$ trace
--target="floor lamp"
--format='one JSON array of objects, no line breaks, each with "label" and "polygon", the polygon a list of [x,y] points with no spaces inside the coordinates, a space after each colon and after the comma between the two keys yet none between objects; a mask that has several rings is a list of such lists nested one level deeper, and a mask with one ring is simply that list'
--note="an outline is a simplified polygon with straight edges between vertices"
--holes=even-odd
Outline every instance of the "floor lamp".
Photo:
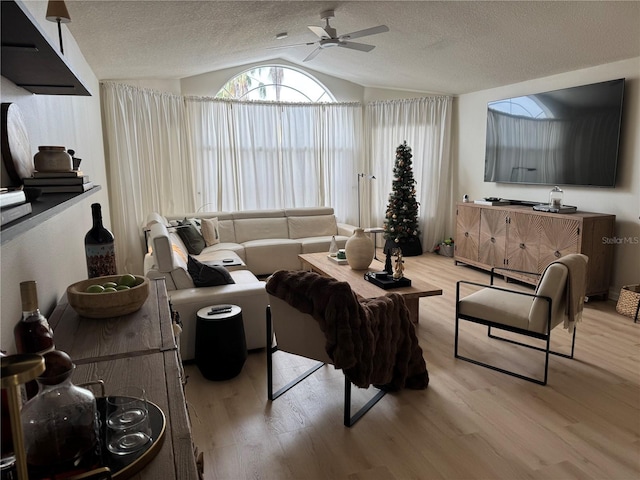
[{"label": "floor lamp", "polygon": [[358,196],[358,227],[361,227],[361,198],[360,185],[361,179],[366,177],[368,179],[376,179],[376,177],[371,174],[359,173],[357,174]]}]

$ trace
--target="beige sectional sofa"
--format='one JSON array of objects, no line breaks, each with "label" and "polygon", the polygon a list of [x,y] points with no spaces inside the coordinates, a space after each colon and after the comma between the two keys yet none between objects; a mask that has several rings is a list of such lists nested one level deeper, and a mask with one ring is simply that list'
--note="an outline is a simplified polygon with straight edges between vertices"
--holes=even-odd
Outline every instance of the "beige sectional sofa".
[{"label": "beige sectional sofa", "polygon": [[243,261],[251,272],[259,276],[268,275],[279,269],[297,269],[302,268],[297,254],[328,251],[332,236],[336,237],[338,248],[343,248],[346,241],[353,233],[355,226],[338,223],[332,207],[315,207],[313,208],[301,208],[231,212],[222,212],[190,213],[165,217],[169,222],[194,218],[217,218],[219,229],[220,243],[206,248],[196,258],[206,261],[219,259],[225,256],[215,252],[228,251],[236,253]]},{"label": "beige sectional sofa", "polygon": [[[144,265],[145,275],[150,278],[165,277],[173,309],[179,313],[183,326],[180,342],[182,358],[187,361],[195,358],[196,315],[198,310],[209,306],[228,303],[239,305],[243,311],[243,318],[248,350],[266,346],[265,312],[268,301],[264,282],[259,280],[256,276],[265,276],[281,269],[295,270],[302,268],[298,254],[328,251],[333,235],[339,248],[344,248],[345,242],[353,233],[355,226],[338,223],[332,208],[327,207],[233,212],[205,212],[166,216],[154,212],[148,215],[145,227],[148,237],[149,252],[145,256]],[[207,246],[199,253],[191,256],[203,263],[211,265],[226,265],[223,260],[233,260],[233,265],[227,267],[234,284],[229,284],[196,288],[188,271],[187,264],[189,253],[174,225],[185,218],[197,223],[203,219],[210,219],[217,224],[217,243]]]}]

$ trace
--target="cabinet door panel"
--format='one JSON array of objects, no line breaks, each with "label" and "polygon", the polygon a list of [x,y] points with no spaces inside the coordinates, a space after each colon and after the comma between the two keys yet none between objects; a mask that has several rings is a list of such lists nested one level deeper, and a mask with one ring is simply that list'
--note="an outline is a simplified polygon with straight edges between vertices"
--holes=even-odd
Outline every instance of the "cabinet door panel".
[{"label": "cabinet door panel", "polygon": [[481,213],[480,228],[480,239],[479,262],[492,266],[504,266],[505,256],[506,237],[507,225],[507,212],[503,210],[483,209]]},{"label": "cabinet door panel", "polygon": [[540,249],[538,265],[540,272],[550,263],[565,255],[579,252],[579,248],[581,235],[580,226],[580,221],[563,218],[545,217],[540,218]]},{"label": "cabinet door panel", "polygon": [[509,216],[508,230],[506,250],[507,266],[510,268],[530,272],[538,272],[538,264],[540,233],[540,217],[535,215],[521,214],[512,212]]},{"label": "cabinet door panel", "polygon": [[479,231],[480,227],[480,209],[468,206],[458,206],[457,210],[455,248],[455,256],[462,260],[466,259],[474,261],[478,261]]}]

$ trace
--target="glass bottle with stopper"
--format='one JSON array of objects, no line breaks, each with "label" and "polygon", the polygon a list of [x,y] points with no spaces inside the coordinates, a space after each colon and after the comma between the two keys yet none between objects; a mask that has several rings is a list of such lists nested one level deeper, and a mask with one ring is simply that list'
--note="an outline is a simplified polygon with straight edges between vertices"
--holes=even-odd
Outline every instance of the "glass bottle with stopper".
[{"label": "glass bottle with stopper", "polygon": [[37,379],[39,387],[38,394],[24,405],[21,412],[27,468],[30,478],[63,478],[88,471],[96,467],[100,460],[99,427],[95,396],[88,390],[75,385],[71,381],[74,365],[69,355],[62,351],[54,350],[44,355],[45,371]]}]

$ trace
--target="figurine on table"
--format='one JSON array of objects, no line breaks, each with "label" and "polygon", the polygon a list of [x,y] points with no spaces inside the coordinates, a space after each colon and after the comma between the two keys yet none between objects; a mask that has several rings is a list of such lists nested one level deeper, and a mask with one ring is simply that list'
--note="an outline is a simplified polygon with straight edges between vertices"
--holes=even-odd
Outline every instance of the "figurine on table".
[{"label": "figurine on table", "polygon": [[404,264],[403,256],[402,254],[402,250],[398,248],[399,249],[394,249],[394,253],[396,257],[395,263],[395,267],[393,275],[393,279],[396,280],[403,278]]}]

